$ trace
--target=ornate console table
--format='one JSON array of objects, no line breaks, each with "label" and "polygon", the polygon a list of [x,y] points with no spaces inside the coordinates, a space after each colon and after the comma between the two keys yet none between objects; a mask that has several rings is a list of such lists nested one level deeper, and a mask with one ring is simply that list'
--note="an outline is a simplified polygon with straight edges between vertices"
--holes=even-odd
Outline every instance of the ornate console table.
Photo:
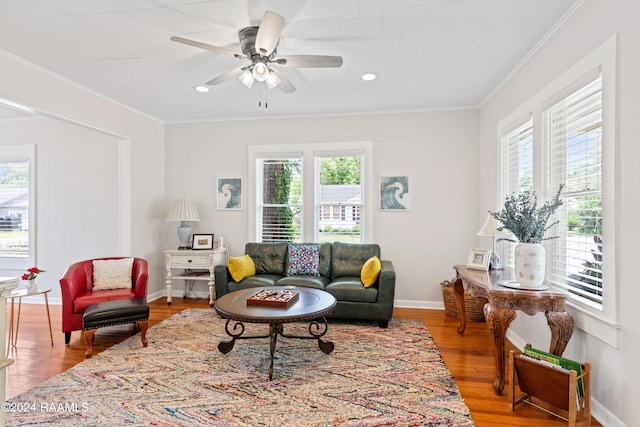
[{"label": "ornate console table", "polygon": [[496,394],[501,394],[504,388],[505,370],[505,338],[508,327],[516,315],[515,310],[520,310],[529,315],[533,315],[538,312],[544,312],[551,332],[550,353],[561,356],[573,332],[574,320],[565,310],[565,302],[569,295],[563,292],[512,289],[498,285],[501,280],[514,280],[514,273],[511,269],[483,271],[470,269],[460,265],[455,265],[456,277],[454,284],[454,288],[460,319],[458,334],[463,335],[466,328],[466,319],[464,297],[464,290],[468,291],[472,296],[487,298],[488,302],[483,309],[485,318],[493,338],[495,360],[497,373],[493,385]]}]

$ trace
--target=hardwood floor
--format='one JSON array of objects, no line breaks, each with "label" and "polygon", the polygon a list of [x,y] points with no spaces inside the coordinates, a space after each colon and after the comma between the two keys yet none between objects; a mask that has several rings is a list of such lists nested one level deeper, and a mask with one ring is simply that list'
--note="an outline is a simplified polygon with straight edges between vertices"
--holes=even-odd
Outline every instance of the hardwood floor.
[{"label": "hardwood floor", "polygon": [[[489,333],[485,323],[468,322],[466,333],[462,338],[456,332],[458,321],[445,316],[444,311],[409,309],[396,309],[394,315],[399,318],[423,320],[432,335],[446,364],[454,378],[477,426],[481,427],[504,426],[567,426],[566,422],[527,405],[519,405],[515,412],[510,411],[506,391],[501,397],[494,393],[492,387],[495,369]],[[55,346],[51,346],[44,305],[23,304],[17,346],[8,350],[8,356],[16,361],[7,369],[6,396],[10,398],[37,385],[48,378],[68,369],[83,360],[86,347],[83,336],[79,331],[73,332],[69,346],[64,344],[64,334],[60,332],[61,316],[60,306],[50,305]],[[155,324],[186,308],[209,308],[208,300],[175,298],[169,307],[163,298],[150,303],[150,326]],[[95,334],[94,355],[134,334],[133,328],[130,324],[101,329]],[[592,420],[592,426],[601,426],[597,421]],[[507,349],[516,349],[510,343]]]}]

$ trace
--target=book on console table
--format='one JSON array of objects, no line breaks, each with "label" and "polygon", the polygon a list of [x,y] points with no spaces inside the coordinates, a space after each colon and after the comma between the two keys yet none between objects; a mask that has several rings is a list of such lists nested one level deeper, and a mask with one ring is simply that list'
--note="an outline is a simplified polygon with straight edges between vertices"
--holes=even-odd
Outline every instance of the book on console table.
[{"label": "book on console table", "polygon": [[289,290],[264,289],[246,299],[247,305],[265,306],[272,307],[287,307],[299,298],[299,294],[297,291]]}]

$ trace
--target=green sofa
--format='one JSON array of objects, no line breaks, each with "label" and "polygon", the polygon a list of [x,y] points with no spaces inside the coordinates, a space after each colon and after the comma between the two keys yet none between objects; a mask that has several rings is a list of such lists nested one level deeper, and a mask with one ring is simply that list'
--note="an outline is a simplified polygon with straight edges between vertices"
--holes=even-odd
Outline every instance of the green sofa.
[{"label": "green sofa", "polygon": [[215,266],[215,281],[216,299],[228,293],[242,289],[265,286],[296,286],[320,289],[332,294],[337,299],[337,305],[330,318],[377,321],[380,327],[386,328],[392,317],[395,291],[395,272],[391,261],[381,259],[381,271],[376,281],[372,286],[365,288],[360,278],[361,269],[366,261],[373,256],[380,258],[380,247],[376,244],[352,244],[337,242],[320,244],[319,250],[318,275],[286,275],[290,260],[288,243],[246,243],[245,254],[249,255],[255,265],[256,274],[242,279],[238,282],[234,281],[226,265]]}]

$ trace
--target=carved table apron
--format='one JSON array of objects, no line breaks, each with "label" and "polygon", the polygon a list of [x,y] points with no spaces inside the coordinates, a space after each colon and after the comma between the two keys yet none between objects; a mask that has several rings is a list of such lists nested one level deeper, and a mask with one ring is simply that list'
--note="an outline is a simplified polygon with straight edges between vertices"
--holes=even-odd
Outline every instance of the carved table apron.
[{"label": "carved table apron", "polygon": [[493,339],[496,368],[496,377],[492,385],[496,394],[501,394],[504,388],[505,370],[505,338],[508,327],[516,316],[517,309],[531,316],[538,312],[544,312],[551,332],[550,353],[561,356],[572,335],[574,326],[574,319],[565,310],[565,304],[568,294],[560,291],[542,291],[513,289],[501,286],[496,283],[502,280],[514,280],[514,274],[512,269],[483,271],[470,269],[460,265],[455,265],[456,276],[454,287],[460,322],[457,330],[459,335],[463,335],[466,328],[466,318],[464,298],[464,290],[468,291],[473,297],[485,297],[488,301],[483,310],[485,318]]}]

